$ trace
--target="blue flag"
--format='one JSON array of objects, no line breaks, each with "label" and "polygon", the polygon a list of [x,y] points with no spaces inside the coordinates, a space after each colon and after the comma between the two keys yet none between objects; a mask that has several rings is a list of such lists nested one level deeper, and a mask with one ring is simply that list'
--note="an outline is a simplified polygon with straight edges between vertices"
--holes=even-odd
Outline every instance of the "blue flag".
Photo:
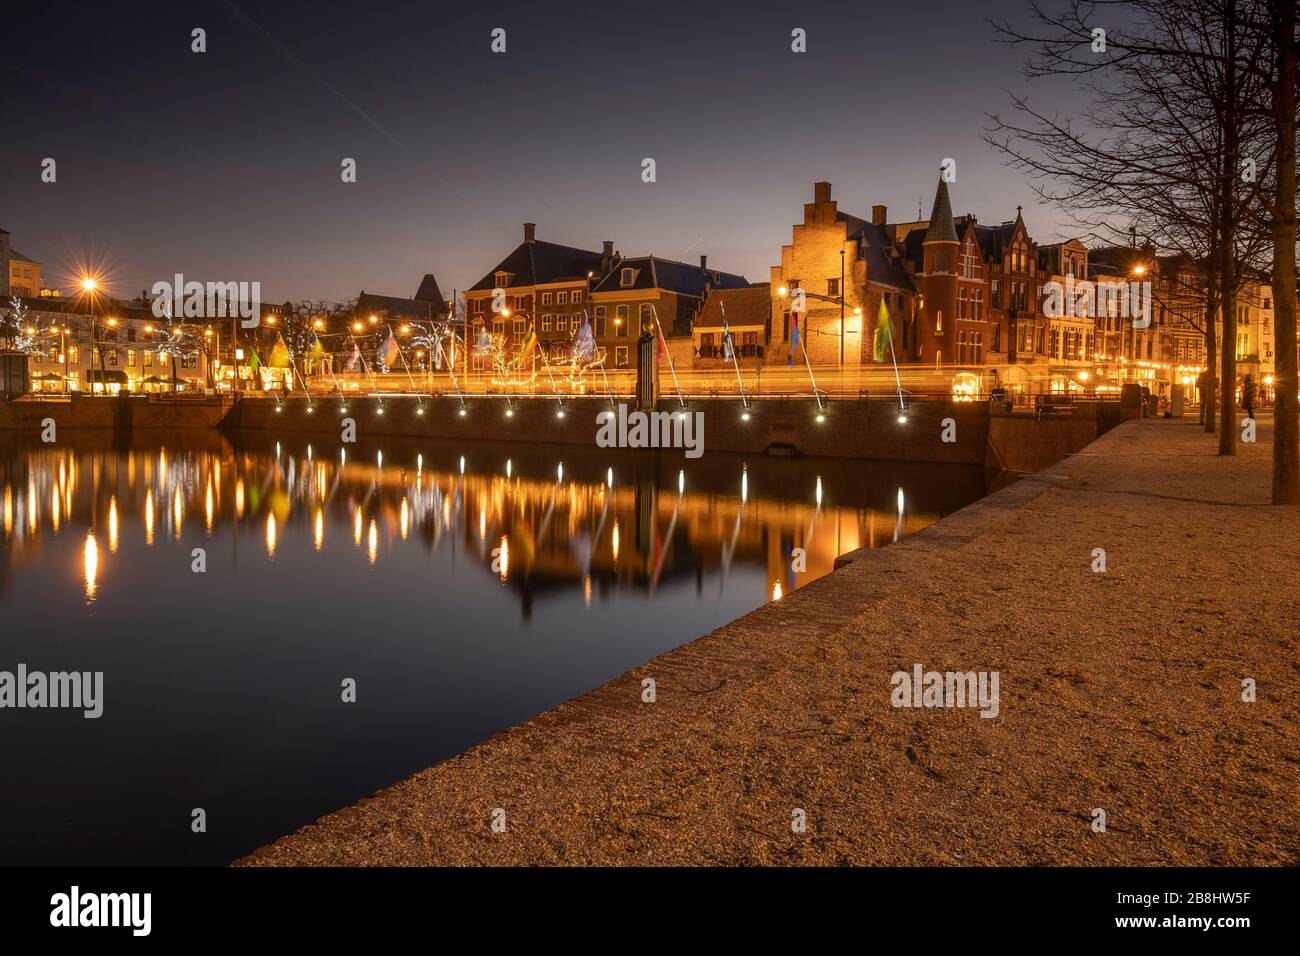
[{"label": "blue flag", "polygon": [[797,314],[792,314],[792,328],[790,348],[787,357],[787,364],[789,368],[793,365],[793,357],[799,346],[799,334]]},{"label": "blue flag", "polygon": [[588,316],[584,311],[584,321],[575,339],[574,352],[582,361],[590,362],[593,358],[595,346],[594,336],[591,329]]}]

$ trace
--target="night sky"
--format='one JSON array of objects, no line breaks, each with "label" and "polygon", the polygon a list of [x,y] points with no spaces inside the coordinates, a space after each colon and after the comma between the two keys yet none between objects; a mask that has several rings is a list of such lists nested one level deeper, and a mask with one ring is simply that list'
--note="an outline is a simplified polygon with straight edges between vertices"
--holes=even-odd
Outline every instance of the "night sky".
[{"label": "night sky", "polygon": [[[991,223],[1013,217],[1020,202],[1035,239],[1051,242],[1067,221],[1058,211],[1037,207],[1029,185],[980,139],[989,112],[1008,112],[1008,89],[1028,90],[1037,101],[1067,111],[1082,103],[1069,88],[1020,78],[1023,54],[994,42],[984,16],[1023,18],[1024,0],[811,3],[775,2],[432,3],[428,2],[170,2],[25,4],[7,11],[0,67],[8,123],[0,158],[0,223],[21,253],[44,262],[48,284],[64,284],[82,260],[106,267],[113,292],[131,296],[178,271],[193,279],[262,281],[263,299],[344,298],[365,290],[410,297],[423,273],[433,271],[446,294],[475,282],[522,238],[522,221],[538,222],[538,238],[593,248],[610,238],[621,252],[692,260],[706,252],[712,266],[764,282],[817,179],[831,179],[841,209],[869,217],[871,203],[886,203],[893,222],[928,214],[939,164],[947,155],[958,159],[953,208]],[[507,53],[490,53],[490,32],[499,25],[507,30]],[[789,51],[794,26],[808,30],[808,53]],[[340,182],[342,158],[357,159],[358,183]],[[57,184],[40,183],[41,160],[57,159]],[[207,53],[192,54],[190,30],[207,29]],[[658,182],[641,182],[642,158],[656,159]]]}]

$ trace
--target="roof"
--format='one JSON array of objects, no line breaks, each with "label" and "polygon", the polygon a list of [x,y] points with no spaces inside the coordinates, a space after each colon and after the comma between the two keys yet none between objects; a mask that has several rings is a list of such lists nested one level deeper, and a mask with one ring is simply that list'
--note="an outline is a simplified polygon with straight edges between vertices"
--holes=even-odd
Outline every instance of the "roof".
[{"label": "roof", "polygon": [[504,271],[511,274],[510,286],[528,286],[568,279],[585,279],[589,271],[600,272],[602,255],[598,252],[542,241],[535,240],[522,242],[468,291],[486,291],[496,287],[495,274]]},{"label": "roof", "polygon": [[40,262],[25,256],[17,251],[14,247],[10,246],[10,259],[28,262],[39,265]]},{"label": "roof", "polygon": [[417,300],[434,303],[442,306],[446,300],[441,292],[434,276],[430,273],[426,273],[413,297]]},{"label": "roof", "polygon": [[957,235],[954,225],[951,204],[946,181],[940,177],[929,221],[930,225],[925,236],[925,242],[940,241],[957,242]]},{"label": "roof", "polygon": [[867,278],[869,282],[889,286],[910,292],[915,291],[913,283],[901,259],[887,253],[894,246],[884,227],[845,213],[837,212],[837,221],[846,222],[846,239],[860,239],[864,247],[867,266]]},{"label": "roof", "polygon": [[426,320],[446,315],[448,310],[444,301],[436,300],[407,299],[370,293],[362,291],[358,297],[354,314],[386,312],[392,316],[400,316]]},{"label": "roof", "polygon": [[[706,283],[714,289],[749,288],[749,282],[742,276],[705,268],[697,264],[690,264],[651,256],[621,259],[612,270],[593,287],[592,293],[644,289],[662,289],[696,297],[703,297]],[[621,285],[621,271],[626,268],[635,270],[632,285]]]},{"label": "roof", "polygon": [[744,288],[716,290],[707,298],[695,324],[696,328],[721,328],[724,308],[729,328],[765,326],[771,315],[771,294],[770,285],[763,284]]}]

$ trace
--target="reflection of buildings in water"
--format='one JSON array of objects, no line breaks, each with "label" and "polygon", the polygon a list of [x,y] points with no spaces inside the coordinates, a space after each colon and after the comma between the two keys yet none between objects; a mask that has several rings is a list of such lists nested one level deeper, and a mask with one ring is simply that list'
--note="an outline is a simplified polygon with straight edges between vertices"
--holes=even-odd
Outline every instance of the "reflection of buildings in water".
[{"label": "reflection of buildings in water", "polygon": [[[102,532],[95,545],[96,586],[102,589],[104,565],[132,535],[152,546],[198,537],[216,537],[254,522],[264,542],[261,552],[272,559],[299,528],[318,553],[346,540],[378,568],[395,541],[422,540],[431,550],[446,546],[473,556],[486,571],[520,592],[526,612],[535,593],[581,588],[585,603],[627,587],[651,593],[667,582],[718,571],[721,588],[737,566],[762,567],[767,599],[778,598],[832,570],[837,556],[860,547],[879,547],[936,521],[945,505],[930,511],[880,507],[879,497],[892,504],[892,489],[883,481],[870,502],[854,486],[863,474],[835,463],[836,482],[803,468],[756,461],[752,472],[735,459],[687,472],[662,460],[636,469],[621,484],[604,461],[594,468],[550,464],[526,476],[511,456],[499,473],[466,470],[465,459],[446,456],[450,468],[431,467],[433,452],[384,457],[382,452],[319,453],[304,441],[299,452],[278,441],[264,449],[233,446],[220,439],[159,441],[157,448],[31,447],[3,462],[0,474],[0,587],[10,562],[38,561],[44,537],[69,528]],[[578,451],[540,446],[546,456],[579,455]],[[792,568],[796,548],[805,552],[801,571]],[[353,532],[340,538],[329,530],[339,524]]]}]

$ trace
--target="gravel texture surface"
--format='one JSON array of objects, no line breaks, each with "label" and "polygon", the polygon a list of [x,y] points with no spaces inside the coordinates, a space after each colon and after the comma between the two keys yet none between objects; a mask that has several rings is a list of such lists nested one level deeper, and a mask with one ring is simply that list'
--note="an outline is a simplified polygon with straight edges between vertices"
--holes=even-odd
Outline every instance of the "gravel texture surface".
[{"label": "gravel texture surface", "polygon": [[[1268,506],[1272,422],[1262,416],[1259,442],[1226,459],[1193,420],[1128,422],[1049,470],[1024,479],[888,549],[856,553],[843,569],[550,711],[255,852],[236,865],[619,864],[987,864],[1018,865],[1295,864],[1300,861],[1296,571],[1300,566],[1300,510]],[[891,675],[920,663],[928,670],[998,671],[1001,712],[988,720],[972,708],[916,709],[891,707]],[[641,702],[645,677],[657,683],[656,702]],[[1094,548],[1105,548],[1107,570],[1093,572]],[[806,811],[806,832],[792,832],[794,809]],[[1256,681],[1256,702],[1241,700],[1246,677]],[[505,810],[505,832],[490,827],[494,809]],[[1094,832],[1094,809],[1105,810],[1106,832]]]}]

